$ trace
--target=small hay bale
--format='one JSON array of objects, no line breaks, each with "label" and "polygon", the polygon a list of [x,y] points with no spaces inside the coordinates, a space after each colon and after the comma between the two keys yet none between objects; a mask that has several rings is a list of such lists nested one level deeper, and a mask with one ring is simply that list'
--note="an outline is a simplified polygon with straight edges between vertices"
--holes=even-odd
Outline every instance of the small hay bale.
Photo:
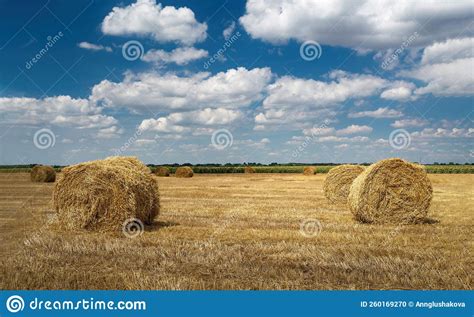
[{"label": "small hay bale", "polygon": [[303,174],[308,176],[309,175],[314,175],[316,172],[316,168],[311,166],[306,166],[305,168],[304,166]]},{"label": "small hay bale", "polygon": [[331,203],[336,204],[346,204],[350,189],[351,184],[357,176],[364,171],[364,167],[357,165],[340,165],[330,169],[328,173],[324,182],[323,189],[325,196]]},{"label": "small hay bale", "polygon": [[107,159],[87,162],[67,167],[62,170],[63,177],[56,183],[53,193],[53,205],[57,213],[60,225],[68,229],[81,229],[107,231],[120,229],[125,221],[132,218],[138,219],[145,224],[151,224],[159,211],[159,197],[157,179],[150,172],[149,168],[134,157],[111,157]]},{"label": "small hay bale", "polygon": [[30,173],[30,178],[32,182],[55,182],[56,178],[56,173],[54,169],[50,166],[41,165],[37,165],[32,168],[32,169]]},{"label": "small hay bale", "polygon": [[189,178],[193,177],[194,174],[192,168],[188,166],[181,166],[183,167],[179,167],[176,169],[175,176],[179,178]]},{"label": "small hay bale", "polygon": [[170,176],[170,170],[166,167],[158,167],[158,168],[154,170],[156,171],[154,173],[158,176],[166,177]]},{"label": "small hay bale", "polygon": [[393,158],[380,161],[371,165],[355,179],[351,186],[348,201],[349,206],[356,220],[368,223],[391,223],[395,224],[414,223],[421,221],[426,218],[432,198],[432,186],[423,167],[397,158]]},{"label": "small hay bale", "polygon": [[253,167],[249,166],[245,166],[244,169],[244,173],[247,174],[251,174],[256,173],[256,171]]}]

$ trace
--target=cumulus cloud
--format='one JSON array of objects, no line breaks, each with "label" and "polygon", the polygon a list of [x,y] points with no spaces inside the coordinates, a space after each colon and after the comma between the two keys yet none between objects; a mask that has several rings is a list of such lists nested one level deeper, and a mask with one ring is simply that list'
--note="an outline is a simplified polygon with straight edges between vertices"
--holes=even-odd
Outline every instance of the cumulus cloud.
[{"label": "cumulus cloud", "polygon": [[186,65],[191,62],[208,56],[208,51],[201,49],[197,49],[193,47],[181,47],[173,50],[169,52],[162,50],[149,50],[141,59],[147,62],[151,62],[157,64],[163,64],[174,63],[178,65]]},{"label": "cumulus cloud", "polygon": [[136,0],[138,1],[125,7],[114,7],[112,10],[104,19],[101,26],[103,33],[109,35],[127,35],[144,36],[149,37],[159,42],[177,42],[186,45],[191,45],[195,43],[204,41],[206,38],[207,25],[204,23],[199,23],[196,19],[193,11],[186,7],[178,8],[171,6],[164,6],[157,4],[155,0]]},{"label": "cumulus cloud", "polygon": [[167,117],[163,117],[156,119],[149,119],[142,121],[139,129],[143,131],[152,131],[170,133],[183,133],[189,131],[188,127],[194,125],[202,125],[204,126],[230,124],[242,116],[241,112],[222,108],[213,109],[209,108],[204,108],[206,109],[196,111],[173,113],[169,114]]},{"label": "cumulus cloud", "polygon": [[261,99],[263,91],[271,79],[272,74],[269,68],[257,68],[250,70],[241,67],[218,73],[212,76],[208,73],[201,73],[182,77],[172,73],[162,74],[155,72],[144,73],[136,75],[128,74],[122,82],[117,83],[105,80],[93,87],[91,99],[108,107],[118,107],[127,108],[133,111],[140,112],[147,110],[155,112],[166,110],[193,110],[206,108],[210,106],[214,108],[237,108],[249,106],[253,102]]},{"label": "cumulus cloud", "polygon": [[391,109],[387,107],[382,107],[372,111],[364,111],[349,113],[348,116],[350,118],[360,118],[364,117],[381,118],[395,118],[400,117],[404,114],[403,113],[394,109]]},{"label": "cumulus cloud", "polygon": [[6,121],[16,124],[30,124],[34,125],[43,124],[53,124],[59,126],[73,127],[82,129],[91,128],[104,128],[116,124],[117,120],[113,117],[101,114],[101,109],[86,99],[75,99],[69,96],[57,96],[40,99],[21,97],[6,98],[6,97],[0,98],[0,110],[4,115]]},{"label": "cumulus cloud", "polygon": [[97,134],[97,138],[104,139],[118,138],[124,132],[123,129],[116,126],[110,126],[112,127],[100,129]]},{"label": "cumulus cloud", "polygon": [[438,128],[437,129],[431,128],[426,128],[421,131],[418,131],[411,133],[412,137],[417,138],[459,138],[474,137],[474,128],[454,128],[450,129]]},{"label": "cumulus cloud", "polygon": [[95,51],[99,51],[103,50],[108,52],[112,52],[112,48],[108,46],[105,46],[91,43],[87,42],[80,42],[79,44],[78,42],[78,47],[89,50]]},{"label": "cumulus cloud", "polygon": [[225,28],[223,32],[223,37],[224,35],[225,40],[228,40],[231,36],[235,30],[236,26],[236,25],[235,21],[232,21],[230,25],[226,28]]},{"label": "cumulus cloud", "polygon": [[415,100],[417,96],[413,96],[413,90],[417,88],[415,84],[402,81],[397,81],[392,84],[387,90],[384,90],[380,96],[383,99],[401,101]]},{"label": "cumulus cloud", "polygon": [[337,135],[347,135],[354,134],[369,133],[373,131],[373,128],[366,125],[361,126],[359,125],[351,125],[347,127],[336,132]]},{"label": "cumulus cloud", "polygon": [[428,84],[415,90],[415,94],[421,95],[430,93],[436,96],[472,96],[474,92],[474,77],[472,71],[474,68],[474,52],[473,48],[474,38],[464,38],[455,40],[451,39],[444,42],[436,43],[424,49],[422,59],[421,65],[411,70],[402,71],[399,75],[417,79]]},{"label": "cumulus cloud", "polygon": [[308,40],[315,40],[322,44],[347,47],[361,51],[374,50],[380,50],[400,47],[407,37],[416,32],[419,34],[411,45],[416,46],[424,46],[443,39],[459,37],[460,31],[464,29],[466,33],[472,33],[472,28],[469,28],[472,18],[472,2],[468,0],[450,2],[438,0],[415,2],[408,0],[394,1],[390,0],[330,1],[309,0],[305,1],[281,0],[248,0],[246,6],[246,14],[239,19],[245,29],[253,38],[275,43],[283,43],[292,39],[302,42]]},{"label": "cumulus cloud", "polygon": [[428,124],[428,121],[423,119],[403,119],[401,120],[397,120],[391,124],[392,127],[397,128],[415,127],[419,127],[424,126]]},{"label": "cumulus cloud", "polygon": [[376,76],[365,74],[353,74],[341,71],[333,71],[328,75],[329,81],[322,81],[310,79],[303,79],[290,76],[284,76],[276,80],[275,83],[269,85],[267,89],[267,96],[262,103],[263,111],[255,115],[255,121],[258,127],[257,130],[261,130],[264,125],[272,125],[299,122],[310,122],[315,119],[320,118],[320,120],[334,116],[336,113],[336,106],[341,104],[350,99],[367,97],[379,93],[381,89],[387,86],[389,82],[382,78]]}]

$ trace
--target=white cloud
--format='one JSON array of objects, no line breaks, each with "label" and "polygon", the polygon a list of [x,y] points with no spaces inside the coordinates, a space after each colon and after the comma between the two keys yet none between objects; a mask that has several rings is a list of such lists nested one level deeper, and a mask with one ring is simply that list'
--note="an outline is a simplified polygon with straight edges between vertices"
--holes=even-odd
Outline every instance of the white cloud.
[{"label": "white cloud", "polygon": [[16,97],[10,98],[6,97],[0,98],[0,110],[8,121],[15,124],[30,124],[34,125],[43,124],[53,124],[58,126],[73,127],[82,129],[89,128],[101,128],[110,126],[116,124],[117,120],[113,117],[101,114],[101,109],[86,99],[75,99],[69,96],[56,96],[41,99],[21,97]]},{"label": "white cloud", "polygon": [[421,63],[424,64],[431,64],[451,62],[451,61],[464,58],[473,57],[474,41],[474,37],[471,38],[453,39],[446,40],[445,42],[439,42],[425,48],[423,52]]},{"label": "white cloud", "polygon": [[474,61],[473,38],[465,38],[463,39],[451,39],[444,42],[434,44],[424,49],[422,59],[422,64],[418,67],[414,69],[400,72],[399,76],[404,76],[418,79],[428,84],[415,90],[415,94],[421,95],[430,93],[436,96],[472,96],[474,92],[474,75],[473,77]]},{"label": "white cloud", "polygon": [[369,133],[373,131],[373,128],[366,125],[361,126],[359,125],[351,125],[343,129],[337,131],[336,134],[339,135],[359,134],[362,133]]},{"label": "white cloud", "polygon": [[231,37],[231,36],[235,30],[236,26],[236,25],[235,21],[232,21],[230,25],[223,31],[223,35],[226,41],[227,40]]},{"label": "white cloud", "polygon": [[208,51],[201,49],[197,49],[193,47],[181,47],[173,50],[169,52],[162,50],[149,50],[141,59],[147,62],[152,62],[158,64],[163,64],[174,63],[178,65],[186,65],[191,62],[208,56]]},{"label": "white cloud", "polygon": [[415,100],[417,98],[412,95],[413,91],[416,87],[413,83],[410,83],[402,81],[397,81],[392,84],[391,87],[381,93],[380,97],[383,99],[401,101]]},{"label": "white cloud", "polygon": [[421,119],[405,119],[401,120],[397,120],[393,123],[390,125],[395,128],[415,127],[419,127],[427,125],[429,123],[425,120]]},{"label": "white cloud", "polygon": [[164,7],[160,4],[156,4],[156,0],[137,0],[137,2],[125,7],[114,7],[110,13],[105,17],[102,23],[102,33],[110,35],[126,35],[147,36],[159,42],[177,42],[186,45],[191,45],[195,43],[204,41],[206,38],[207,25],[204,23],[199,23],[196,19],[193,11],[186,7],[178,8],[171,6]]},{"label": "white cloud", "polygon": [[143,120],[139,128],[141,131],[152,131],[168,133],[184,133],[190,131],[189,127],[193,125],[201,125],[205,126],[229,124],[241,117],[241,113],[238,111],[221,108],[214,109],[206,108],[202,110],[186,112],[172,113],[166,117],[162,117],[157,119],[149,119]]},{"label": "white cloud", "polygon": [[411,134],[413,138],[459,138],[474,137],[474,128],[454,128],[450,129],[438,128],[437,129],[431,128],[426,128],[421,131],[417,131],[412,133]]},{"label": "white cloud", "polygon": [[368,0],[354,1],[330,0],[326,1],[314,0],[301,1],[287,0],[247,0],[246,13],[240,20],[247,32],[254,38],[274,43],[280,43],[295,39],[301,42],[308,40],[315,40],[322,44],[354,48],[360,51],[373,50],[379,50],[400,47],[407,37],[416,32],[419,34],[412,46],[423,46],[447,38],[458,37],[461,29],[466,33],[472,33],[472,28],[469,28],[472,18],[472,2],[468,0],[451,2],[436,0],[417,2],[406,0],[395,1],[389,0]]},{"label": "white cloud", "polygon": [[364,111],[352,113],[349,113],[348,116],[350,118],[360,118],[364,117],[381,118],[395,118],[400,117],[404,114],[403,113],[399,111],[385,107],[382,107],[372,111]]},{"label": "white cloud", "polygon": [[110,126],[112,127],[100,129],[97,134],[97,138],[104,139],[118,138],[124,132],[123,129],[116,126]]},{"label": "white cloud", "polygon": [[218,73],[212,76],[208,73],[200,73],[187,77],[181,77],[175,74],[161,74],[154,72],[144,73],[136,75],[128,74],[122,82],[116,83],[105,80],[93,87],[91,99],[96,102],[102,102],[109,107],[122,107],[135,111],[142,112],[147,109],[155,112],[166,110],[193,110],[207,108],[237,108],[249,106],[253,102],[261,99],[263,91],[273,76],[269,68],[257,68],[250,70],[241,67],[236,69],[230,69],[225,72]]},{"label": "white cloud", "polygon": [[79,44],[78,42],[78,47],[89,50],[98,51],[99,51],[103,50],[108,52],[112,52],[112,48],[108,46],[105,46],[91,43],[87,42],[80,42]]},{"label": "white cloud", "polygon": [[311,79],[303,79],[287,76],[282,77],[268,87],[268,97],[264,100],[263,105],[265,109],[282,108],[292,108],[298,106],[306,106],[312,108],[322,108],[334,105],[339,104],[351,98],[357,98],[370,96],[382,88],[386,86],[387,82],[382,78],[370,75],[360,74],[352,74],[340,71],[335,71],[328,74],[332,81],[328,82],[319,81]]}]

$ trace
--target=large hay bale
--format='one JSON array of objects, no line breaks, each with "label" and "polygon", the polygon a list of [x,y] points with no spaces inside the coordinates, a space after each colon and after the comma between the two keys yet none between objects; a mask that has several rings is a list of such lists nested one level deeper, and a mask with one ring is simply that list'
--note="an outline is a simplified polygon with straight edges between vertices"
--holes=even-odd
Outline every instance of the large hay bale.
[{"label": "large hay bale", "polygon": [[111,157],[107,159],[87,162],[67,167],[62,170],[63,177],[56,183],[53,193],[53,204],[58,216],[59,223],[68,229],[109,230],[116,230],[122,227],[123,223],[129,219],[136,218],[146,224],[150,224],[159,212],[159,197],[157,179],[150,172],[149,168],[133,157]]},{"label": "large hay bale", "polygon": [[166,167],[160,167],[156,168],[154,173],[158,176],[166,177],[170,176],[170,170]]},{"label": "large hay bale", "polygon": [[393,158],[380,161],[371,165],[355,179],[351,186],[350,192],[348,198],[348,203],[351,210],[357,220],[362,222],[373,223],[394,223],[396,224],[417,222],[426,218],[430,205],[432,197],[432,186],[423,167],[397,158]]},{"label": "large hay bale", "polygon": [[256,171],[253,167],[249,166],[245,166],[244,169],[244,173],[247,174],[251,174],[256,173]]},{"label": "large hay bale", "polygon": [[188,178],[193,177],[194,174],[193,171],[190,167],[186,166],[181,166],[183,167],[178,167],[175,172],[175,176],[179,178]]},{"label": "large hay bale", "polygon": [[309,175],[314,175],[316,171],[316,168],[311,166],[306,166],[305,168],[304,166],[303,174],[308,176]]},{"label": "large hay bale", "polygon": [[357,176],[364,171],[364,167],[357,165],[340,165],[330,169],[328,173],[324,182],[323,189],[324,193],[326,197],[331,203],[336,204],[346,204],[350,189],[352,183]]},{"label": "large hay bale", "polygon": [[56,178],[56,173],[54,169],[50,166],[41,165],[37,165],[32,168],[32,169],[30,173],[30,178],[32,182],[55,182]]}]

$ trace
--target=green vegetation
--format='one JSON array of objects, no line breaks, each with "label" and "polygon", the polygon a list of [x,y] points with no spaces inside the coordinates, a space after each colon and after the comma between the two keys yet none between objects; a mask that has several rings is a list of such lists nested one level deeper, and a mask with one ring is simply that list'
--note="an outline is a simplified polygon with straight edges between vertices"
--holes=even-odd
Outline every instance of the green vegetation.
[{"label": "green vegetation", "polygon": [[[169,168],[173,174],[178,166],[191,166],[195,174],[216,174],[239,173],[244,173],[244,167],[248,165],[254,167],[257,173],[303,173],[304,166],[314,166],[316,169],[316,173],[326,173],[333,167],[337,166],[337,164],[299,164],[295,163],[283,164],[272,163],[268,165],[258,164],[260,163],[236,164],[231,164],[229,163],[224,165],[216,164],[200,164],[194,165],[188,163],[180,165],[178,164],[166,165],[148,165],[153,171],[158,166],[164,166]],[[425,165],[428,173],[468,174],[474,174],[474,164],[434,164],[432,165]],[[0,173],[30,172],[34,164],[30,165],[0,165]],[[56,172],[60,172],[62,166],[54,166]],[[367,162],[362,165],[369,165]]]}]

